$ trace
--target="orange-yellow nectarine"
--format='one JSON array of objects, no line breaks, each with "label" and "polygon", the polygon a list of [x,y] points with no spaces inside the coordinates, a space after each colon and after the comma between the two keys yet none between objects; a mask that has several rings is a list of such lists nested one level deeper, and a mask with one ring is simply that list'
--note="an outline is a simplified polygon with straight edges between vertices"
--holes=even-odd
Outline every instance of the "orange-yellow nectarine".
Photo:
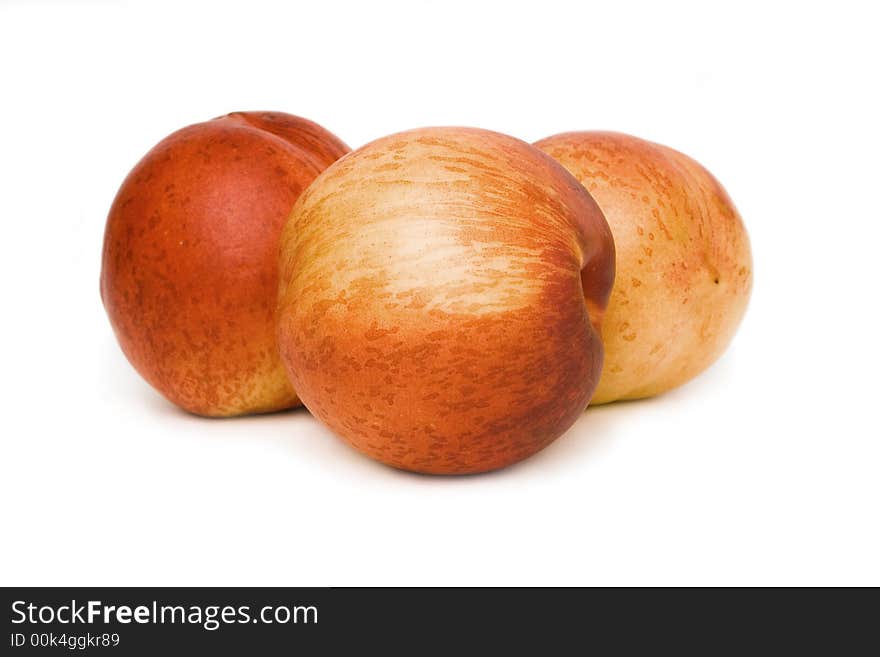
[{"label": "orange-yellow nectarine", "polygon": [[534,147],[511,137],[479,129],[429,128],[384,137],[344,157],[321,174],[296,203],[282,235],[278,318],[281,353],[295,389],[310,411],[358,449],[387,465],[427,473],[473,473],[503,467],[533,454],[562,434],[577,419],[593,393],[603,363],[599,328],[613,280],[613,245],[610,231],[593,199],[563,167]]}]

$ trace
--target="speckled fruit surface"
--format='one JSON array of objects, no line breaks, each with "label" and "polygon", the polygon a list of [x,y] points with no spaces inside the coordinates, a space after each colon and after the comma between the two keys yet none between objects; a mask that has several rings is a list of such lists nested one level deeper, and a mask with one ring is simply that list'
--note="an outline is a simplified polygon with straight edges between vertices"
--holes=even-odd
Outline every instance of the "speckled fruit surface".
[{"label": "speckled fruit surface", "polygon": [[565,166],[593,195],[610,225],[616,245],[617,277],[602,329],[606,364],[592,403],[648,397],[681,385],[711,365],[727,348],[745,312],[752,286],[752,261],[748,235],[733,202],[717,180],[696,161],[672,149],[620,133],[572,131],[539,141],[535,145]]},{"label": "speckled fruit surface", "polygon": [[223,416],[279,410],[299,403],[279,360],[274,315],[277,296],[278,245],[282,225],[298,196],[321,171],[349,150],[340,140],[313,122],[286,114],[269,112],[238,112],[181,129],[160,142],[139,162],[124,181],[112,205],[106,225],[101,274],[101,296],[122,350],[139,373],[170,401],[196,414]]},{"label": "speckled fruit surface", "polygon": [[392,466],[425,473],[473,473],[503,467],[531,455],[561,435],[581,413],[597,383],[603,360],[599,328],[615,273],[611,233],[593,199],[561,165],[528,144],[495,132],[462,128],[426,128],[384,137],[344,157],[322,174],[297,202],[282,235],[279,307],[279,331],[282,356],[296,390],[310,411],[365,454]]}]

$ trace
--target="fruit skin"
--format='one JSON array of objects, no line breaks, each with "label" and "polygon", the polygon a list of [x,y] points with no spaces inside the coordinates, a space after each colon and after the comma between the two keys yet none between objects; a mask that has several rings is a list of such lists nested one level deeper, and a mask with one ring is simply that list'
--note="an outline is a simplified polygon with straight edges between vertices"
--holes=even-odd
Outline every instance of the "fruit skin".
[{"label": "fruit skin", "polygon": [[102,257],[101,296],[122,350],[139,373],[170,401],[193,413],[208,416],[224,416],[280,410],[299,403],[279,360],[274,315],[277,293],[278,244],[283,223],[298,196],[322,170],[349,150],[339,139],[311,121],[278,112],[238,112],[181,129],[160,142],[134,167],[119,190],[108,215]]},{"label": "fruit skin", "polygon": [[609,229],[593,199],[565,169],[530,145],[502,134],[471,128],[425,128],[384,137],[342,158],[321,175],[296,203],[282,235],[279,306],[279,336],[282,358],[302,401],[315,416],[365,454],[389,465],[422,473],[465,474],[501,468],[535,453],[563,433],[580,414],[593,392],[602,365],[602,347],[598,329],[613,281],[613,243]]},{"label": "fruit skin", "polygon": [[534,144],[565,166],[587,188],[602,209],[614,235],[617,255],[617,277],[603,326],[606,364],[592,404],[654,396],[689,381],[717,360],[729,344],[745,312],[752,286],[752,261],[748,235],[733,202],[717,180],[696,161],[672,149],[618,132],[574,132],[555,135]]}]

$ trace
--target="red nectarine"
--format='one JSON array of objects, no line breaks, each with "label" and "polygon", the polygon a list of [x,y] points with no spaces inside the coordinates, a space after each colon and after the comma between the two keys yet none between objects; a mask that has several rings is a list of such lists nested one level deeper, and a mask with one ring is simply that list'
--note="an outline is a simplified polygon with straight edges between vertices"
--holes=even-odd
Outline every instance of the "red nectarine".
[{"label": "red nectarine", "polygon": [[297,404],[297,398],[286,377],[278,355],[275,320],[279,234],[284,221],[298,196],[323,169],[349,150],[343,142],[313,122],[290,115],[270,112],[239,112],[185,128],[164,139],[141,160],[124,181],[111,208],[105,230],[100,293],[123,352],[140,374],[170,401],[196,414],[221,416],[277,410]]}]

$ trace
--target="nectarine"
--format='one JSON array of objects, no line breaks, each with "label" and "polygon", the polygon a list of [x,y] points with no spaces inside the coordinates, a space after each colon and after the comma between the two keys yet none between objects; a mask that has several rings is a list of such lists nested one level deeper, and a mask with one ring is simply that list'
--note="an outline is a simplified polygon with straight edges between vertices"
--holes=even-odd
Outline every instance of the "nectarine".
[{"label": "nectarine", "polygon": [[362,452],[391,466],[427,473],[473,473],[502,467],[531,455],[561,435],[576,420],[592,395],[603,362],[599,327],[614,277],[612,236],[594,200],[564,168],[534,147],[511,137],[479,129],[429,127],[381,138],[339,160],[316,179],[295,205],[282,235],[278,318],[281,354],[295,389],[310,411]]},{"label": "nectarine", "polygon": [[135,167],[123,183],[111,207],[105,233],[101,278],[101,296],[124,354],[143,377],[172,402],[196,414],[222,416],[278,410],[298,403],[279,359],[275,322],[278,270],[278,247],[281,227],[297,197],[321,171],[349,150],[341,141],[315,123],[291,115],[269,112],[239,112],[185,128],[160,141]]},{"label": "nectarine", "polygon": [[575,132],[561,134],[536,142],[536,146],[564,165],[593,195],[610,225],[616,243],[617,277],[602,330],[606,364],[592,403],[649,397],[683,384],[710,366],[728,346],[744,314],[752,286],[752,262],[748,236],[733,202],[717,180],[701,165],[676,150],[623,134],[602,132]]}]

